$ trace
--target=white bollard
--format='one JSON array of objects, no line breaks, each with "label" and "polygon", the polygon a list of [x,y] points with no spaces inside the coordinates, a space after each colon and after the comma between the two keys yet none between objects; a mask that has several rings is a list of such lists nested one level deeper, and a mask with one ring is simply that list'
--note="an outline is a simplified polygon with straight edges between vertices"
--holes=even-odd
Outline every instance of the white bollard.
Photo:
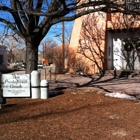
[{"label": "white bollard", "polygon": [[47,99],[49,96],[49,88],[48,81],[46,80],[42,80],[40,84],[41,92],[41,99]]},{"label": "white bollard", "polygon": [[32,99],[40,98],[40,73],[37,71],[32,71],[31,76],[31,89]]}]

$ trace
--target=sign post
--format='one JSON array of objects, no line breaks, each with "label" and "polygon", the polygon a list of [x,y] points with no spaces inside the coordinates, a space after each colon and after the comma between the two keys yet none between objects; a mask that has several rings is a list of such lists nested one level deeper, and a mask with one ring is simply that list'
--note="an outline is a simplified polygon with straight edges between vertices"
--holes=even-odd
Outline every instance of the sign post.
[{"label": "sign post", "polygon": [[2,74],[2,81],[3,93],[3,97],[30,97],[30,75],[28,74]]}]

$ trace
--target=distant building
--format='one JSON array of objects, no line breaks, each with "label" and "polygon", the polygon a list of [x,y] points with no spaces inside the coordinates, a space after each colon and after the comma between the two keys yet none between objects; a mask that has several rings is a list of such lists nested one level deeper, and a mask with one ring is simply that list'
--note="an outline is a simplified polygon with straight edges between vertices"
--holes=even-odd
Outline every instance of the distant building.
[{"label": "distant building", "polygon": [[6,70],[7,68],[7,53],[6,46],[2,45],[0,45],[0,70]]}]

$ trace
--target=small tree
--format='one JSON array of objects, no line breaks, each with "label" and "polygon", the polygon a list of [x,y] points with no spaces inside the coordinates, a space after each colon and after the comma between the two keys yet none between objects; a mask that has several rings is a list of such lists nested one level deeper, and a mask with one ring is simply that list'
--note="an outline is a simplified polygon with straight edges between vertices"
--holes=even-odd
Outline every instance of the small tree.
[{"label": "small tree", "polygon": [[85,57],[78,55],[77,55],[76,51],[74,49],[70,49],[69,51],[68,64],[69,69],[75,70],[73,72],[75,73],[77,71],[81,71],[87,74],[88,74],[89,68],[89,66],[86,60],[85,62],[85,59],[82,59]]},{"label": "small tree", "polygon": [[1,40],[2,44],[6,45],[7,47],[8,54],[8,58],[9,62],[13,63],[14,62],[19,61],[17,62],[25,61],[25,52],[26,52],[25,48],[25,44],[24,40],[21,40],[23,39],[17,37],[17,35],[11,32],[10,34],[7,33],[9,32],[5,33],[3,37],[1,37]]},{"label": "small tree", "polygon": [[[66,59],[68,55],[68,45],[69,45],[67,42],[65,45],[64,43],[65,49],[66,50],[63,50],[63,46],[61,45],[62,46],[57,46],[53,48],[53,61],[56,67],[58,73],[63,73],[67,71],[67,67],[66,70],[64,66],[63,68],[63,64],[65,60],[63,59]],[[63,56],[63,51],[66,51],[64,52],[65,56],[64,58]]]},{"label": "small tree", "polygon": [[54,56],[53,54],[54,58],[53,56],[53,61],[56,67],[56,71],[59,73],[63,73],[63,68],[64,70],[63,65],[63,53],[62,46],[58,46],[54,48],[53,52]]},{"label": "small tree", "polygon": [[48,62],[53,61],[54,53],[53,54],[54,48],[56,45],[57,47],[57,43],[52,39],[47,39],[49,40],[45,40],[41,42],[42,50],[42,54],[44,59],[50,61]]}]

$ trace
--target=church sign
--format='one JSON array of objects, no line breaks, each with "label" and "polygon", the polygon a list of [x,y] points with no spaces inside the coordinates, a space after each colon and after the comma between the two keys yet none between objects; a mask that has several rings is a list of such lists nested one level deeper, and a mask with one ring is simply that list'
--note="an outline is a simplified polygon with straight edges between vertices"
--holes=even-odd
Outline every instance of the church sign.
[{"label": "church sign", "polygon": [[2,74],[2,83],[3,93],[3,97],[30,97],[30,75],[28,74]]}]

